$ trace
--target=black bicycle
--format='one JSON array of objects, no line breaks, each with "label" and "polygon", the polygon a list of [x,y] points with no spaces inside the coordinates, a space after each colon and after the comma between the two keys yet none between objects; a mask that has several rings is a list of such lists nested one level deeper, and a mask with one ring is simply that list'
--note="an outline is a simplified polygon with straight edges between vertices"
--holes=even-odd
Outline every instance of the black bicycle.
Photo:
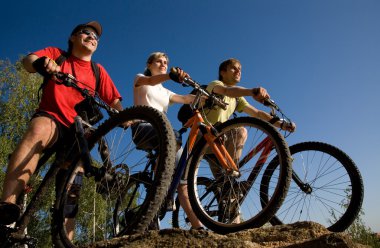
[{"label": "black bicycle", "polygon": [[[77,89],[89,101],[91,106],[99,106],[110,113],[110,118],[96,127],[87,122],[86,112],[82,113],[75,118],[75,132],[73,132],[73,142],[62,147],[55,147],[43,155],[40,160],[34,178],[41,181],[37,189],[24,205],[24,212],[14,227],[0,226],[0,247],[9,247],[26,244],[30,247],[38,247],[38,240],[28,235],[29,226],[39,217],[49,215],[48,211],[39,208],[40,201],[49,193],[49,188],[54,187],[54,179],[58,174],[55,190],[56,194],[52,210],[52,241],[56,247],[74,247],[93,244],[99,241],[108,240],[127,234],[145,231],[158,211],[166,194],[173,171],[175,152],[175,138],[169,121],[162,113],[152,108],[144,106],[134,106],[118,112],[107,105],[94,93],[88,89],[79,87],[80,83],[71,74],[57,73],[57,83]],[[133,141],[134,136],[139,135],[139,140],[148,142],[153,137],[138,133],[132,133],[131,128],[125,128],[128,124],[146,122],[153,126],[158,142],[152,151],[148,152],[138,149]],[[121,221],[115,217],[115,211],[120,201],[124,202],[125,219]],[[147,168],[143,165],[153,153],[158,154],[155,165]],[[147,190],[138,192],[133,186],[136,181],[143,182]],[[55,154],[62,149],[66,150],[63,158],[57,156],[52,165],[49,159]],[[66,169],[61,169],[63,162],[69,165]],[[24,197],[20,197],[17,203],[22,203]],[[45,163],[49,168],[44,167]]]}]

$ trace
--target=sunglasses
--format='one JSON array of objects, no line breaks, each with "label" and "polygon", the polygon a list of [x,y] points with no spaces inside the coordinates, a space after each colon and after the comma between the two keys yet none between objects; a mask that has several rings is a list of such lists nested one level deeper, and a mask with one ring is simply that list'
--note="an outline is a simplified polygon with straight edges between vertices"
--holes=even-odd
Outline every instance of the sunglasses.
[{"label": "sunglasses", "polygon": [[98,43],[99,39],[99,37],[95,32],[85,29],[83,29],[79,31],[78,34],[84,34],[88,36],[92,36],[92,38],[96,40]]}]

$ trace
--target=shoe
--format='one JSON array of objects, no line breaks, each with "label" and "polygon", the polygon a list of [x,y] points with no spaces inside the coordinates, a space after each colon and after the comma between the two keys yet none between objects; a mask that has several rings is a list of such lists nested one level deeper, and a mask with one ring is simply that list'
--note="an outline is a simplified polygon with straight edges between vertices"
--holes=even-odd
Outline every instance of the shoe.
[{"label": "shoe", "polygon": [[21,211],[20,207],[18,205],[11,203],[4,202],[0,202],[0,224],[3,225],[9,225],[18,220],[19,216],[20,218]]}]

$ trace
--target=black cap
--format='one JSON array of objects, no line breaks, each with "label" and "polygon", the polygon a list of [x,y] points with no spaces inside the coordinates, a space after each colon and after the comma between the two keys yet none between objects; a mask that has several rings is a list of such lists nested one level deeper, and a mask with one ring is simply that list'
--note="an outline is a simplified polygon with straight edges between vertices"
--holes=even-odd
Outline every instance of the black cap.
[{"label": "black cap", "polygon": [[84,24],[80,24],[75,27],[72,32],[71,35],[73,35],[82,29],[86,27],[90,27],[94,29],[98,36],[100,37],[102,33],[102,28],[100,24],[96,21],[92,21]]}]

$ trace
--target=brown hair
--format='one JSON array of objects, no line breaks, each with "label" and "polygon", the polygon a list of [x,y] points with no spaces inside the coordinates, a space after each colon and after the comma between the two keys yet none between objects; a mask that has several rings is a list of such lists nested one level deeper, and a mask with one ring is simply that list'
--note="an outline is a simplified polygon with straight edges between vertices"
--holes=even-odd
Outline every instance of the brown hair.
[{"label": "brown hair", "polygon": [[143,74],[146,76],[150,76],[152,75],[150,70],[148,69],[148,65],[152,63],[155,59],[162,57],[165,57],[167,61],[167,63],[169,63],[169,59],[167,55],[168,54],[166,54],[162,52],[153,52],[155,53],[151,53],[147,60],[146,65],[147,67],[145,69]]},{"label": "brown hair", "polygon": [[226,71],[228,66],[234,63],[239,63],[237,64],[241,65],[240,61],[236,59],[232,58],[228,59],[222,62],[219,66],[219,75],[218,79],[221,81],[223,81],[223,78],[221,74],[221,71]]}]

